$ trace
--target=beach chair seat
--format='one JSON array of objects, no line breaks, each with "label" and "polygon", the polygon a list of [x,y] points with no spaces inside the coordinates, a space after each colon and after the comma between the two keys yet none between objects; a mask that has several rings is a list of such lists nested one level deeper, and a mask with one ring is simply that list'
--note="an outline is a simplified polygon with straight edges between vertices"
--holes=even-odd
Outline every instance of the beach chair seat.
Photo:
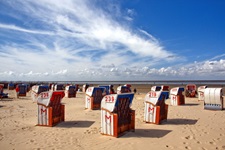
[{"label": "beach chair seat", "polygon": [[91,109],[91,110],[95,109],[99,109],[101,108],[101,104],[102,98],[106,95],[105,90],[105,88],[103,87],[90,87],[86,90],[85,103],[85,109]]},{"label": "beach chair seat", "polygon": [[46,91],[48,92],[43,92],[39,94],[37,101],[38,107],[38,126],[49,126],[51,127],[65,120],[65,106],[62,104],[61,103],[62,98],[65,96],[64,91]]},{"label": "beach chair seat", "polygon": [[135,111],[130,108],[131,106],[134,95],[134,93],[124,93],[120,94],[113,94],[104,96],[101,103],[101,134],[105,135],[109,135],[114,137],[118,137],[123,135],[126,131],[134,131],[135,129]]},{"label": "beach chair seat", "polygon": [[213,110],[222,110],[223,108],[223,93],[222,88],[206,88],[204,92],[204,109]]},{"label": "beach chair seat", "polygon": [[69,98],[76,97],[76,86],[69,85],[65,87],[65,97]]},{"label": "beach chair seat", "polygon": [[170,91],[170,99],[171,105],[175,106],[180,105],[184,105],[185,103],[185,98],[182,92],[184,91],[184,88],[176,87],[174,89],[173,87]]},{"label": "beach chair seat", "polygon": [[168,109],[168,105],[164,103],[167,96],[168,98],[169,92],[165,91],[151,91],[146,94],[144,102],[145,106],[144,111],[144,122],[148,123],[159,124],[164,120],[167,120]]},{"label": "beach chair seat", "polygon": [[197,90],[198,96],[198,100],[200,101],[204,101],[204,95],[205,89],[208,87],[206,86],[202,86],[198,87],[198,92]]}]

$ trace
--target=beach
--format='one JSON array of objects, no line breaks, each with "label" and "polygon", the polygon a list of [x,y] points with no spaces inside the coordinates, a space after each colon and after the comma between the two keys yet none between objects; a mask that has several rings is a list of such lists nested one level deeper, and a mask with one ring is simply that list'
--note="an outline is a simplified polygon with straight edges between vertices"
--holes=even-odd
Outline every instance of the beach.
[{"label": "beach", "polygon": [[[132,88],[137,88],[137,94],[135,94],[131,108],[135,111],[135,132],[127,132],[122,136],[118,138],[102,135],[100,132],[101,115],[100,110],[88,110],[84,108],[85,104],[85,93],[81,92],[78,92],[76,98],[63,98],[62,102],[65,106],[65,122],[62,122],[53,127],[36,126],[37,122],[37,104],[31,100],[30,92],[28,92],[26,97],[15,98],[15,90],[8,90],[4,89],[4,93],[9,93],[9,98],[7,98],[0,100],[0,149],[5,150],[26,150],[35,149],[33,150],[49,149],[53,150],[60,149],[72,149],[83,150],[88,149],[95,150],[104,149],[111,150],[119,149],[123,150],[152,149],[187,149],[200,150],[225,149],[225,111],[218,111],[204,110],[203,105],[204,101],[198,101],[198,98],[185,98],[185,105],[177,106],[171,106],[169,98],[165,101],[169,105],[168,112],[168,116],[167,121],[163,121],[160,125],[150,124],[143,122],[144,114],[144,98],[147,92],[150,91],[150,85],[133,85]],[[113,88],[116,89],[117,85]]]}]

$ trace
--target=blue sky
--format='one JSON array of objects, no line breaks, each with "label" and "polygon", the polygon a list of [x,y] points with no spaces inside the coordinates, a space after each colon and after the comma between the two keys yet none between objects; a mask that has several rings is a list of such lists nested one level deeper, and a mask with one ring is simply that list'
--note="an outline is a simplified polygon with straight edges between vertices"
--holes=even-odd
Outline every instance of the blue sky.
[{"label": "blue sky", "polygon": [[68,0],[64,1],[58,0],[41,0],[37,1],[27,0],[12,0],[10,1],[0,1],[0,80],[22,80],[26,81],[57,80],[64,81],[73,80],[154,80],[217,79],[225,79],[225,0],[128,0]]}]

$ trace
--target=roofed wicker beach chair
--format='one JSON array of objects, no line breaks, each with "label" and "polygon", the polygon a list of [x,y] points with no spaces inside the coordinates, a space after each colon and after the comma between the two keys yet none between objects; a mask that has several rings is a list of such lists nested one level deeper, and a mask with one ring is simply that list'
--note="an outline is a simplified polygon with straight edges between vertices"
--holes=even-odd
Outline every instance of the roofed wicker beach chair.
[{"label": "roofed wicker beach chair", "polygon": [[204,109],[213,110],[223,110],[224,108],[223,92],[222,88],[206,88],[204,92]]},{"label": "roofed wicker beach chair", "polygon": [[196,85],[194,84],[188,84],[187,86],[186,84],[185,95],[187,97],[196,97],[197,92],[196,89]]},{"label": "roofed wicker beach chair", "polygon": [[61,102],[65,94],[64,95],[64,91],[46,91],[48,92],[44,92],[40,93],[37,99],[38,109],[38,126],[47,126],[51,127],[65,120],[65,107]]},{"label": "roofed wicker beach chair", "polygon": [[26,96],[27,92],[27,88],[28,88],[26,84],[19,84],[17,85],[19,88],[19,95],[17,96]]},{"label": "roofed wicker beach chair", "polygon": [[179,87],[175,87],[171,89],[170,92],[170,99],[171,105],[175,106],[180,105],[184,105],[185,103],[185,98],[183,94],[184,90],[184,88]]},{"label": "roofed wicker beach chair", "polygon": [[134,94],[135,93],[123,93],[121,94],[113,94],[104,96],[101,103],[101,134],[105,135],[109,135],[114,137],[118,137],[123,135],[126,131],[134,131],[135,129],[135,110],[133,110],[130,108],[133,100]]},{"label": "roofed wicker beach chair", "polygon": [[103,87],[90,87],[86,90],[85,103],[85,109],[92,109],[90,110],[96,109],[100,109],[101,107],[101,103],[102,99],[106,94],[105,90],[106,91],[107,90]]},{"label": "roofed wicker beach chair", "polygon": [[76,97],[76,86],[68,85],[65,87],[65,97],[70,98]]},{"label": "roofed wicker beach chair", "polygon": [[0,84],[0,99],[4,98],[8,98],[8,93],[4,93],[4,84]]},{"label": "roofed wicker beach chair", "polygon": [[160,124],[162,120],[167,120],[168,109],[168,105],[166,104],[165,103],[166,98],[168,97],[169,93],[168,91],[151,91],[146,94],[144,102],[145,105],[144,110],[144,121],[147,123]]}]

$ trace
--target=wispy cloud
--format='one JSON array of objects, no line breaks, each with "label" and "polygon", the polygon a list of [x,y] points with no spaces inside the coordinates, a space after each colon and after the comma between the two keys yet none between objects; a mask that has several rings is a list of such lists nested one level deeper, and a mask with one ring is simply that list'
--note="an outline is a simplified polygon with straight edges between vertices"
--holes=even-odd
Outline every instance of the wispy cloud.
[{"label": "wispy cloud", "polygon": [[[65,1],[57,0],[43,0],[35,1],[26,0],[22,1],[3,1],[4,5],[8,7],[9,12],[6,14],[0,11],[0,13],[14,21],[6,20],[1,20],[0,25],[0,58],[2,62],[0,70],[0,75],[3,79],[34,80],[52,80],[63,79],[67,80],[82,79],[103,79],[113,78],[117,79],[126,78],[125,76],[147,78],[157,75],[182,75],[179,70],[165,66],[157,69],[153,67],[161,66],[172,61],[177,61],[180,56],[166,49],[160,41],[148,32],[142,29],[134,29],[131,25],[133,18],[137,13],[133,10],[128,8],[122,12],[118,4],[104,3],[104,7],[98,5],[99,1],[83,0],[69,0]],[[183,72],[188,71],[184,66]]]},{"label": "wispy cloud", "polygon": [[32,30],[25,29],[20,27],[14,26],[16,25],[12,25],[2,24],[0,22],[0,28],[5,29],[18,31],[23,32],[34,34],[38,34],[51,35],[55,35],[53,33],[44,31]]}]

